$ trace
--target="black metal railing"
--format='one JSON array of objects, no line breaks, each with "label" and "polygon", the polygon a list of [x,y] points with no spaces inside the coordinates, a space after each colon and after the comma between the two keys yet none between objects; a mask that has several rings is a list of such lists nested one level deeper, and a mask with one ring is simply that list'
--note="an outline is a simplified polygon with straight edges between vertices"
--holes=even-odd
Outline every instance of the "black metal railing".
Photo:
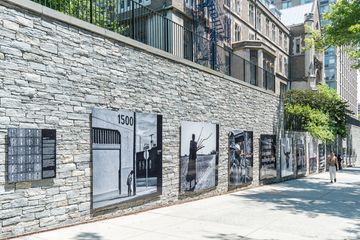
[{"label": "black metal railing", "polygon": [[[251,84],[268,90],[275,91],[275,78],[274,74],[264,69],[234,53],[230,48],[225,48],[194,32],[133,0],[31,0],[34,2],[104,28],[128,37],[153,47],[157,48],[207,67]],[[144,0],[137,0],[141,2]]]}]

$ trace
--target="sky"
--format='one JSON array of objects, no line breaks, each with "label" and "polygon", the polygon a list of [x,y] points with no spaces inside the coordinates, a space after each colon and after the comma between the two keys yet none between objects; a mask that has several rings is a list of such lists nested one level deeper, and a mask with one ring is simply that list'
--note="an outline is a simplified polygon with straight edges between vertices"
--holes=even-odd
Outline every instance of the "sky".
[{"label": "sky", "polygon": [[151,139],[152,139],[154,144],[158,143],[157,142],[157,116],[156,114],[146,113],[136,113],[136,134],[137,138],[136,142],[137,146],[136,147],[136,151],[140,151],[144,148],[144,144],[150,144]]},{"label": "sky", "polygon": [[198,141],[200,136],[200,139],[204,139],[208,138],[207,140],[203,142],[204,148],[201,149],[196,153],[201,154],[208,154],[212,151],[216,150],[216,124],[208,123],[192,122],[184,121],[182,122],[181,123],[181,156],[188,155],[189,155],[190,142],[192,138],[192,134],[195,134],[195,141]]}]

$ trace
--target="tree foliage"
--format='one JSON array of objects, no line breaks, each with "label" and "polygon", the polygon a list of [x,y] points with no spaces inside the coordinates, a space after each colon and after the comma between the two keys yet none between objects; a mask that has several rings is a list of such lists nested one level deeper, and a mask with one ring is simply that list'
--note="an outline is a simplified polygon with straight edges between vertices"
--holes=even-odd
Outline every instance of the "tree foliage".
[{"label": "tree foliage", "polygon": [[94,24],[99,26],[113,31],[124,35],[128,35],[129,29],[129,22],[122,22],[120,16],[119,8],[117,5],[119,1],[113,0],[103,0],[99,1],[93,0],[94,1],[88,0],[45,0],[45,2],[42,0],[35,0],[33,1],[38,2],[48,7],[66,14]]},{"label": "tree foliage", "polygon": [[333,46],[343,47],[347,50],[349,54],[355,61],[354,67],[360,69],[360,0],[338,0],[335,4],[331,5],[331,12],[324,13],[323,17],[325,21],[329,23],[324,26],[321,31],[311,30],[309,36],[306,40],[307,46],[314,46],[319,50],[323,50],[328,47]]},{"label": "tree foliage", "polygon": [[330,141],[333,141],[336,135],[342,137],[346,137],[347,133],[346,126],[346,117],[351,113],[347,108],[347,103],[342,100],[337,94],[336,91],[330,88],[326,85],[318,85],[318,91],[308,90],[292,90],[287,93],[285,97],[285,124],[286,130],[295,131],[306,131],[310,132],[312,136],[318,139]]}]

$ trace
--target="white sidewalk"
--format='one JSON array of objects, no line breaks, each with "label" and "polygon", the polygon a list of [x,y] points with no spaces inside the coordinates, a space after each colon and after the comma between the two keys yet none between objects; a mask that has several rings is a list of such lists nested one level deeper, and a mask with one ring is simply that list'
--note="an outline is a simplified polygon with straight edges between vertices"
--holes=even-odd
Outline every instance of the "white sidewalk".
[{"label": "white sidewalk", "polygon": [[319,174],[296,180],[289,181],[279,184],[266,186],[202,200],[149,211],[143,213],[96,222],[42,233],[21,238],[23,240],[111,240],[120,240],[125,239],[138,240],[182,240],[186,239],[252,240],[269,240],[282,239],[287,240],[308,239],[317,240],[321,239],[328,240],[342,239],[351,240],[360,239],[360,168],[349,168],[337,173],[338,182],[334,184],[329,183],[328,173]]}]

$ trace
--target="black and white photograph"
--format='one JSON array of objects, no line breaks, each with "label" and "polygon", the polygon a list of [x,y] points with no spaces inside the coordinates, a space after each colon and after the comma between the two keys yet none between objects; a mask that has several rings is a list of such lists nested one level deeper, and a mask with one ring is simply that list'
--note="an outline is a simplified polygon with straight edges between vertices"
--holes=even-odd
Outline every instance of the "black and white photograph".
[{"label": "black and white photograph", "polygon": [[162,179],[162,116],[149,113],[137,113],[124,110],[115,111],[94,108],[92,112],[92,142],[93,176],[93,197],[92,201],[94,209],[103,207],[148,196],[161,194]]},{"label": "black and white photograph", "polygon": [[281,177],[285,177],[290,176],[294,174],[294,163],[293,138],[285,134],[285,137],[281,139],[281,154],[280,152],[281,158]]},{"label": "black and white photograph", "polygon": [[299,136],[295,139],[296,153],[296,157],[297,171],[297,175],[302,175],[306,174],[307,166],[305,152],[305,139],[303,136]]},{"label": "black and white photograph", "polygon": [[234,187],[251,184],[253,177],[253,131],[248,131],[234,130],[229,133],[229,186]]},{"label": "black and white photograph", "polygon": [[276,136],[274,135],[260,135],[260,180],[267,179],[275,178],[277,176],[276,161]]},{"label": "black and white photograph", "polygon": [[317,171],[317,164],[318,166],[317,159],[317,144],[315,140],[313,140],[308,143],[309,149],[309,172],[310,174],[318,172]]},{"label": "black and white photograph", "polygon": [[181,140],[180,163],[180,193],[195,192],[211,188],[217,186],[218,146],[218,133],[219,129],[217,124],[196,122],[183,121],[181,124]]},{"label": "black and white photograph", "polygon": [[320,144],[318,145],[319,153],[319,172],[324,172],[326,167],[326,161],[325,146],[324,144]]}]

